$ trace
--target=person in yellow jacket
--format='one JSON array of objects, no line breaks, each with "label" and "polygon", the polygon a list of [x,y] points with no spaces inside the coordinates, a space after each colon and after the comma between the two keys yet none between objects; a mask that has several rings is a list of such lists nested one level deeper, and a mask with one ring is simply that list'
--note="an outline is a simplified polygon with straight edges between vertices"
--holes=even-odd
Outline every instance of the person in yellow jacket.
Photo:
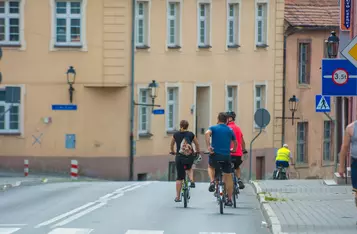
[{"label": "person in yellow jacket", "polygon": [[291,158],[291,153],[289,149],[287,144],[285,144],[277,151],[276,158],[276,165],[277,169],[279,167],[289,168],[289,162]]}]

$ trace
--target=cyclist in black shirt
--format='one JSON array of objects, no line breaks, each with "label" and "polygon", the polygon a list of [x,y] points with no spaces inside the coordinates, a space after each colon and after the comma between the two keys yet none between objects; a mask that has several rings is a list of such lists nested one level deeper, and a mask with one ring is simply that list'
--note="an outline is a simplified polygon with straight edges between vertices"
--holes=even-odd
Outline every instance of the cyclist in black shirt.
[{"label": "cyclist in black shirt", "polygon": [[[195,145],[196,152],[200,152],[198,140],[195,136],[195,134],[187,130],[189,125],[188,121],[182,120],[180,123],[180,130],[173,135],[170,146],[170,153],[176,155],[175,161],[177,173],[176,186],[176,195],[175,202],[181,202],[180,193],[182,185],[182,182],[185,178],[187,172],[190,179],[190,187],[193,188],[195,187],[195,182],[194,182],[192,166],[194,162],[196,153],[194,151],[192,145],[192,141]],[[174,150],[174,146],[176,142],[176,153]]]}]

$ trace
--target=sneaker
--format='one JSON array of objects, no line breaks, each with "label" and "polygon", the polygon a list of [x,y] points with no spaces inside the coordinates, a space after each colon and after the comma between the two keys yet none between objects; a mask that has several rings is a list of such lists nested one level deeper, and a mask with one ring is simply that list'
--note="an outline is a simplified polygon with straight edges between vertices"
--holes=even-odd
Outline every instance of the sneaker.
[{"label": "sneaker", "polygon": [[231,200],[228,200],[225,205],[228,206],[233,206],[233,204]]},{"label": "sneaker", "polygon": [[181,202],[181,199],[179,199],[176,197],[174,201],[177,202]]},{"label": "sneaker", "polygon": [[245,186],[241,180],[238,181],[239,189],[244,189],[245,187]]},{"label": "sneaker", "polygon": [[215,190],[215,183],[214,182],[210,182],[210,185],[208,190],[210,191],[208,192],[214,192]]},{"label": "sneaker", "polygon": [[190,185],[191,188],[195,188],[195,182],[191,182]]}]

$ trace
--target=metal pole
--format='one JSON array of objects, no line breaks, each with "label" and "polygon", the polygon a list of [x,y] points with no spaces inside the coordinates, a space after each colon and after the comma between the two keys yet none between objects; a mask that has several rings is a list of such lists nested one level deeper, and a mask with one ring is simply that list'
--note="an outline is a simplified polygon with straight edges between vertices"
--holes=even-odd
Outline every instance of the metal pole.
[{"label": "metal pole", "polygon": [[260,130],[258,134],[254,137],[250,143],[250,148],[249,159],[250,163],[249,168],[249,181],[251,181],[252,177],[252,147],[253,143],[259,136],[262,132],[262,129],[264,128],[260,128]]},{"label": "metal pole", "polygon": [[130,146],[129,167],[129,180],[132,181],[134,180],[134,111],[135,105],[134,100],[134,96],[135,88],[134,90],[135,81],[134,77],[135,73],[135,10],[136,0],[132,0],[132,17],[131,48],[131,85],[130,112],[130,139],[129,137],[130,142]]}]

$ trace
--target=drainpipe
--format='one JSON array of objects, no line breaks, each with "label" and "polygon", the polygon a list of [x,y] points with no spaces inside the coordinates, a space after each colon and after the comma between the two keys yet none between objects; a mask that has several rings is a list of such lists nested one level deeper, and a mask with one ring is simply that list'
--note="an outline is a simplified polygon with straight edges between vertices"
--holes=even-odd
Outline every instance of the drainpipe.
[{"label": "drainpipe", "polygon": [[132,0],[132,20],[131,47],[131,81],[130,83],[131,87],[130,96],[131,94],[130,101],[130,136],[129,140],[130,144],[129,167],[129,180],[132,181],[134,180],[134,107],[135,109],[134,102],[134,96],[135,88],[134,90],[135,81],[134,77],[135,73],[135,6],[136,0]]},{"label": "drainpipe", "polygon": [[285,144],[285,109],[286,91],[286,50],[287,36],[289,35],[284,34],[284,38],[283,53],[283,79],[282,96],[282,132],[281,145]]}]

